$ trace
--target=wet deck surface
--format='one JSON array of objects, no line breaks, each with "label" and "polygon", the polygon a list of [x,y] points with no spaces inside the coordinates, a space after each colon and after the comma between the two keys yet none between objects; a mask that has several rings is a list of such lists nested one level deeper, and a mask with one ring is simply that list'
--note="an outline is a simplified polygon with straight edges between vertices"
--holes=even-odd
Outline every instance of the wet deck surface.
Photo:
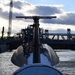
[{"label": "wet deck surface", "polygon": [[[60,59],[60,63],[55,67],[63,73],[63,75],[75,75],[75,51],[73,51],[67,50],[69,51],[65,50],[66,51],[57,51],[57,53]],[[11,57],[13,53],[14,52],[7,52],[0,54],[0,75],[12,75],[13,72],[19,68],[20,67],[18,67],[11,63]]]}]

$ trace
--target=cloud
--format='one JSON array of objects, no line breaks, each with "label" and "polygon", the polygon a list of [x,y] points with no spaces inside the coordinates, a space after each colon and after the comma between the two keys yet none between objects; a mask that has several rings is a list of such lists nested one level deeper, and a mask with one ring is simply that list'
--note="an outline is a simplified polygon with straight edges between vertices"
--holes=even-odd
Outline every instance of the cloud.
[{"label": "cloud", "polygon": [[[8,4],[6,4],[5,5],[3,4],[3,6],[2,7],[0,7],[0,17],[4,18],[4,19],[9,19],[9,12],[11,11],[9,10]],[[12,10],[12,16],[13,16],[12,19],[15,19],[16,18],[16,16],[19,16],[19,15],[25,16],[23,15],[23,13],[18,12],[17,10],[16,12],[13,12],[13,10]],[[6,7],[7,9],[6,11],[4,7]],[[14,4],[17,5],[17,4]],[[5,6],[3,7],[3,6]],[[1,3],[0,3],[1,4]]]},{"label": "cloud", "polygon": [[75,13],[70,12],[66,12],[63,10],[61,10],[63,9],[57,6],[51,6],[43,5],[45,6],[41,5],[38,5],[40,6],[35,6],[35,8],[27,11],[29,13],[31,13],[37,15],[44,15],[45,16],[56,15],[58,17],[55,19],[47,20],[43,20],[44,23],[51,23],[58,24],[62,24],[65,25],[63,24],[69,25],[67,24],[75,25],[75,18],[74,20],[75,16]]},{"label": "cloud", "polygon": [[62,33],[60,34],[67,33],[67,30],[65,29],[60,28],[62,29],[50,30],[48,31],[51,33],[57,33],[59,34]]},{"label": "cloud", "polygon": [[0,17],[7,19],[8,19],[8,15],[9,15],[7,11],[4,12],[2,8],[0,8]]},{"label": "cloud", "polygon": [[[24,19],[20,20],[20,21],[15,18],[17,16],[27,16],[25,15],[29,16],[30,14],[30,16],[35,15],[33,16],[37,15],[40,16],[41,15],[46,16],[55,15],[58,17],[54,19],[46,20],[46,19],[41,21],[42,23],[47,24],[54,24],[51,26],[55,28],[56,29],[52,29],[56,32],[63,32],[61,31],[65,32],[65,29],[66,31],[68,24],[69,26],[70,24],[69,29],[70,27],[74,30],[75,28],[75,27],[71,27],[72,26],[74,26],[75,24],[75,18],[74,20],[75,16],[75,13],[70,12],[66,12],[62,9],[61,5],[55,6],[57,5],[53,6],[55,5],[51,6],[53,5],[33,5],[29,3],[21,1],[22,0],[16,0],[15,2],[14,0],[13,11],[12,9],[13,13],[13,16],[12,14],[13,18],[12,17],[13,25],[12,23],[13,27],[12,30],[14,30],[13,33],[15,33],[16,29],[16,27],[17,27],[17,31],[19,29],[20,31],[21,26],[18,26],[20,27],[14,26],[17,24],[18,25],[22,24],[21,25],[23,24],[23,26],[29,23],[30,24],[31,23],[32,24],[30,20],[22,20]],[[4,20],[9,20],[9,3],[6,4],[0,3],[0,20],[1,18],[3,21],[3,18],[5,23],[6,21]],[[59,30],[59,24],[63,24],[62,25]],[[0,26],[1,25],[4,23],[0,22]],[[48,27],[46,26],[41,26],[46,28]],[[53,25],[56,24],[55,26]],[[64,26],[63,28],[61,27]],[[8,26],[7,24],[6,26]]]},{"label": "cloud", "polygon": [[[19,9],[23,9],[21,8],[25,6],[23,5],[27,6],[30,6],[32,4],[29,4],[29,3],[22,0],[20,1],[21,0],[17,0],[13,1],[13,8]],[[7,6],[10,6],[10,4],[7,4]]]},{"label": "cloud", "polygon": [[27,11],[30,13],[31,12],[38,15],[46,15],[44,16],[48,15],[59,14],[63,12],[63,11],[58,8],[54,6],[41,5],[37,6],[35,6],[35,9]]},{"label": "cloud", "polygon": [[43,20],[44,23],[50,23],[61,24],[66,25],[64,24],[69,25],[75,25],[75,18],[74,20],[75,16],[75,13],[73,13],[69,12],[68,14],[68,12],[64,14],[63,12],[58,18],[58,15],[56,19],[47,20]]},{"label": "cloud", "polygon": [[[69,12],[69,13],[64,14],[66,15],[60,16],[59,21],[58,23],[65,24],[71,24],[75,25],[75,18],[74,20],[75,16],[75,13],[73,13]],[[61,19],[60,20],[60,18],[61,18]]]},{"label": "cloud", "polygon": [[[48,16],[52,15],[56,15],[58,17],[55,19],[47,20],[43,20],[44,23],[50,23],[63,24],[69,24],[74,25],[75,23],[75,19],[74,21],[75,15],[75,13],[70,12],[66,12],[59,6],[54,6],[50,5],[52,6],[46,5],[33,5],[26,2],[20,1],[14,1],[13,10],[13,20],[15,20],[15,16],[19,16],[22,15],[20,16],[31,15],[35,15],[33,16],[38,15],[42,15],[46,16],[50,15]],[[0,17],[5,18],[3,19],[8,19],[9,17],[9,12],[7,9],[5,12],[3,7],[0,7]],[[5,8],[6,6],[8,9],[9,4],[5,4]]]},{"label": "cloud", "polygon": [[[0,17],[4,18],[5,19],[9,19],[9,12],[5,11],[4,13],[1,8],[0,10]],[[13,13],[12,14],[13,18],[11,19],[15,19],[16,17],[17,16],[22,15],[20,16],[25,16],[21,13],[15,12]]]}]

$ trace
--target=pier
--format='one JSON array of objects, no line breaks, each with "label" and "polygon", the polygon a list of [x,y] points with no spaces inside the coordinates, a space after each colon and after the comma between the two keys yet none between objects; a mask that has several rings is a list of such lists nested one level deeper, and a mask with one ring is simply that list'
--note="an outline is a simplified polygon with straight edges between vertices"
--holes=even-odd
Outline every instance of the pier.
[{"label": "pier", "polygon": [[47,31],[46,29],[45,32],[42,36],[41,42],[42,41],[44,43],[46,43],[52,47],[54,49],[70,49],[75,50],[75,34],[71,34],[71,30],[69,29],[67,29],[67,33],[49,33],[48,29]]},{"label": "pier", "polygon": [[[71,34],[71,30],[69,29],[67,29],[67,33],[50,33],[49,30],[45,30],[44,33],[40,33],[40,39],[41,43],[46,43],[52,47],[54,49],[68,49],[75,50],[75,34]],[[19,34],[17,38],[14,36],[13,38],[1,39],[0,39],[0,49],[2,49],[3,50],[3,48],[1,48],[2,47],[5,47],[6,48],[5,51],[9,50],[12,51],[12,50],[17,48],[18,46],[22,45],[23,41],[22,43],[23,40],[21,36]],[[30,39],[33,39],[31,38],[33,37],[29,36]],[[28,32],[29,29],[30,28],[26,29]],[[29,34],[30,33],[31,34],[30,32],[32,32],[31,30],[32,30],[31,28]],[[1,53],[1,50],[0,51]]]}]

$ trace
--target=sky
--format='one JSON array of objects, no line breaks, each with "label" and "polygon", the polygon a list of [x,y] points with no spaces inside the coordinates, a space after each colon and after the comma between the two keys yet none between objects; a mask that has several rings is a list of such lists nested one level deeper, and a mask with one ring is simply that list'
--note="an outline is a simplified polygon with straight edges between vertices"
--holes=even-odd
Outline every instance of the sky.
[{"label": "sky", "polygon": [[[53,15],[58,17],[55,19],[48,20],[44,20],[44,19],[40,21],[40,27],[44,28],[45,30],[46,28],[50,30],[51,34],[52,32],[57,33],[65,33],[67,32],[67,28],[70,28],[73,34],[74,32],[75,34],[75,7],[74,9],[75,5],[75,0],[13,0],[13,7],[12,11],[13,13],[12,17],[13,15],[12,22],[12,34],[19,32],[21,29],[22,28],[28,27],[26,26],[34,23],[30,20],[18,19],[14,18],[19,15],[20,17],[20,15],[23,16],[40,16],[38,15],[43,16],[49,16]],[[1,33],[2,28],[4,25],[5,29],[5,35],[8,31],[9,19],[9,8],[10,10],[9,5],[9,1],[11,0],[0,0],[0,35]]]},{"label": "sky", "polygon": [[75,8],[75,0],[27,0],[28,2],[36,5],[37,4],[52,5],[60,5],[64,7],[62,8],[66,11],[74,12],[75,11],[74,6]]}]

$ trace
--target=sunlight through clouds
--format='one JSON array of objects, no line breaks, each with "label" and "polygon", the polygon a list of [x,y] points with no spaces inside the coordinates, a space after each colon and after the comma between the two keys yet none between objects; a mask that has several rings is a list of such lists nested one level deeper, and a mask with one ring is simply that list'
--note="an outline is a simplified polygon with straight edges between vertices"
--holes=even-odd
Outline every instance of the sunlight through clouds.
[{"label": "sunlight through clouds", "polygon": [[[46,20],[40,20],[40,22],[41,24],[39,25],[45,29],[47,29],[45,28],[49,29],[53,31],[54,29],[55,33],[57,30],[57,32],[61,32],[62,29],[63,31],[63,32],[67,30],[67,28],[72,28],[70,29],[74,31],[72,32],[75,32],[74,28],[75,30],[75,18],[74,20],[75,16],[75,13],[73,12],[67,12],[62,9],[63,7],[63,5],[35,5],[27,2],[27,0],[26,1],[26,3],[24,0],[20,1],[22,0],[14,0],[13,5],[13,11],[12,9],[13,14],[12,17],[13,15],[12,22],[12,34],[13,34],[21,30],[21,28],[25,28],[27,25],[32,24],[34,23],[30,20],[18,19],[16,19],[16,16],[34,16],[32,15],[37,16],[38,14],[38,16],[42,15],[45,16],[56,15],[57,17],[56,19]],[[5,31],[6,33],[8,32],[9,18],[9,7],[10,9],[9,4],[9,0],[4,1],[7,3],[3,3],[5,2],[0,1],[0,33],[3,26],[5,27]],[[17,27],[17,31],[16,29]]]}]

